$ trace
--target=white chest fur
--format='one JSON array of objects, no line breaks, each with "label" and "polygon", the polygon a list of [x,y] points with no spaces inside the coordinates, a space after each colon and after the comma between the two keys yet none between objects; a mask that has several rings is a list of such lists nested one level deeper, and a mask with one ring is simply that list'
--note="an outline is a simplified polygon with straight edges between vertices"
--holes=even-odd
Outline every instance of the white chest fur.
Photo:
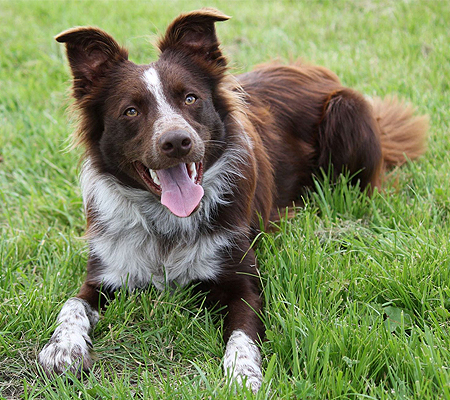
[{"label": "white chest fur", "polygon": [[220,272],[220,253],[232,244],[233,237],[238,233],[223,229],[215,232],[209,225],[209,216],[213,210],[221,201],[221,197],[217,193],[217,189],[224,193],[224,183],[216,176],[210,181],[218,183],[208,185],[208,176],[204,180],[205,195],[200,210],[188,218],[177,218],[151,194],[142,190],[125,187],[114,178],[110,176],[99,174],[88,161],[83,168],[81,179],[84,200],[95,216],[95,222],[88,232],[90,251],[101,260],[103,269],[97,272],[97,276],[106,287],[117,288],[125,285],[130,289],[146,287],[151,281],[159,290],[170,284],[184,285],[195,280],[214,280]]}]

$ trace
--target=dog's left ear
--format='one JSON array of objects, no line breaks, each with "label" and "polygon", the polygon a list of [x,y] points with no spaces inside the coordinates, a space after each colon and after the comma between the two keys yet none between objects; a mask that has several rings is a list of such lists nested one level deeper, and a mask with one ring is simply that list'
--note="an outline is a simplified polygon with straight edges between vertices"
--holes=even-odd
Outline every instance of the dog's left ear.
[{"label": "dog's left ear", "polygon": [[210,67],[217,67],[224,72],[226,65],[226,60],[219,48],[220,44],[216,35],[214,23],[216,22],[228,20],[230,17],[213,8],[205,8],[181,15],[172,22],[167,29],[165,35],[160,41],[158,46],[162,53],[172,49],[178,51],[187,52],[192,56],[196,57],[198,62],[205,63]]}]

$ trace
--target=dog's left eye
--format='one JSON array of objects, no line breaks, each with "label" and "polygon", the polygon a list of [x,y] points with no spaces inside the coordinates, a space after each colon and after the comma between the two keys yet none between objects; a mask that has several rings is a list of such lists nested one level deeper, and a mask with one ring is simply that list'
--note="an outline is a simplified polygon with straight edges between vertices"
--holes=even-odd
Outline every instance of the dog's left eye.
[{"label": "dog's left eye", "polygon": [[197,98],[196,96],[192,94],[188,94],[185,99],[185,104],[188,105],[194,104],[196,102]]},{"label": "dog's left eye", "polygon": [[124,114],[125,115],[129,117],[135,117],[139,114],[137,110],[135,108],[131,107],[127,109]]}]

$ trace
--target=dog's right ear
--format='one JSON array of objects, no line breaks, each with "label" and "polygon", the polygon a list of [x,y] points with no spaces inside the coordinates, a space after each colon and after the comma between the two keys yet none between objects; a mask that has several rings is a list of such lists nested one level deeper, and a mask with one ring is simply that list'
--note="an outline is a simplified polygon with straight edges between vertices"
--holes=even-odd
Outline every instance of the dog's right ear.
[{"label": "dog's right ear", "polygon": [[124,61],[128,59],[128,53],[124,48],[120,47],[114,39],[105,32],[97,28],[87,27],[79,27],[70,29],[59,34],[54,38],[61,43],[65,43],[67,54],[73,77],[73,82],[74,98],[79,99],[88,94],[98,81],[105,73],[109,67],[115,63]]}]

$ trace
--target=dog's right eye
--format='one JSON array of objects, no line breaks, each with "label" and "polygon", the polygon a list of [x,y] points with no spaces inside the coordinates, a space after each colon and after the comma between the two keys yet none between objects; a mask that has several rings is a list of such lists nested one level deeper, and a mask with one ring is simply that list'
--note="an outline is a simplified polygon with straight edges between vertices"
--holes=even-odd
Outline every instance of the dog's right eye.
[{"label": "dog's right eye", "polygon": [[139,115],[138,111],[135,108],[131,107],[132,108],[129,108],[125,111],[124,115],[125,115],[129,117],[135,117]]}]

